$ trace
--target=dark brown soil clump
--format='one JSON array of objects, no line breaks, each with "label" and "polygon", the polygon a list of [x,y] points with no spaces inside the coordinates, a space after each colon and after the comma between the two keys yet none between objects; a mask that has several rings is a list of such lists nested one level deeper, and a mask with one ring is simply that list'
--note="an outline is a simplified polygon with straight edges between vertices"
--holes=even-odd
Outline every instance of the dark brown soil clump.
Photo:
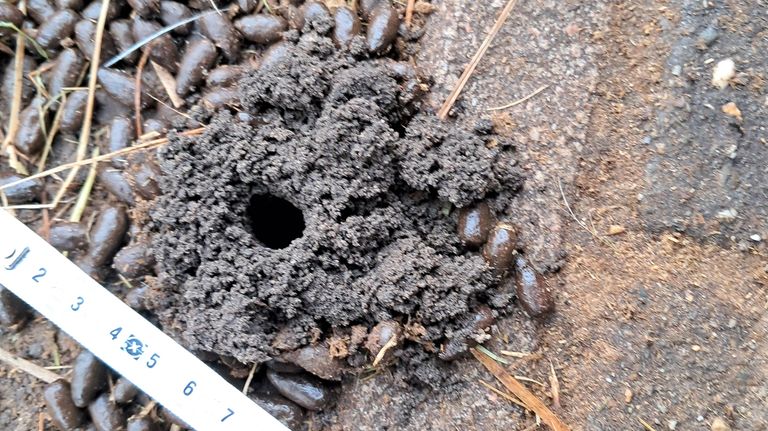
[{"label": "dark brown soil clump", "polygon": [[166,328],[175,328],[189,347],[233,356],[244,363],[259,362],[345,331],[351,324],[371,328],[381,321],[394,319],[418,329],[418,342],[436,357],[441,344],[464,324],[481,304],[490,303],[502,313],[512,296],[500,290],[499,281],[478,252],[464,249],[457,234],[456,208],[487,198],[493,208],[506,204],[520,182],[510,143],[501,141],[484,126],[470,132],[418,111],[420,85],[410,66],[385,59],[369,60],[361,37],[348,50],[338,51],[330,38],[311,32],[284,42],[267,64],[240,82],[242,113],[218,112],[200,138],[174,138],[161,155],[163,192],[157,200],[147,229],[154,237],[154,251],[158,259],[159,282],[151,294],[152,307]]}]

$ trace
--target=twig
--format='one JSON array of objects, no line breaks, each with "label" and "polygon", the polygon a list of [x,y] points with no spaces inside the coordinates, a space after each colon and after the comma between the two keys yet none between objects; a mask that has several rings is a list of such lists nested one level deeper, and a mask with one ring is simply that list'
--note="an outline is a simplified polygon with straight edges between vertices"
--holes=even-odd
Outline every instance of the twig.
[{"label": "twig", "polygon": [[21,108],[21,101],[23,85],[23,67],[25,52],[25,40],[23,34],[19,33],[16,40],[16,51],[14,61],[14,88],[11,106],[9,122],[5,138],[2,145],[2,151],[5,152],[7,148],[15,138],[19,125],[19,116]]},{"label": "twig", "polygon": [[141,137],[143,128],[142,126],[141,107],[141,102],[142,80],[143,70],[148,60],[152,47],[150,46],[143,52],[136,69],[135,86],[136,89],[134,95],[135,123],[136,135]]},{"label": "twig", "polygon": [[[76,156],[76,161],[81,161],[85,156],[90,137],[90,132],[95,102],[95,92],[104,32],[110,0],[102,0],[100,14],[98,19],[94,42],[94,46],[89,73],[88,97]],[[70,185],[76,177],[79,170],[77,165],[68,175],[56,195],[53,202],[54,207],[58,204]]]},{"label": "twig", "polygon": [[31,362],[21,358],[5,350],[0,348],[0,360],[13,367],[21,370],[34,377],[47,383],[51,383],[62,378],[61,376]]},{"label": "twig", "polygon": [[153,400],[152,400],[143,408],[139,414],[140,418],[146,416],[150,413],[152,409],[154,409],[157,404],[157,402]]},{"label": "twig", "polygon": [[490,358],[474,348],[470,350],[474,357],[484,365],[486,369],[492,373],[504,386],[532,410],[541,417],[545,424],[549,425],[554,431],[569,431],[568,427],[558,419],[556,415],[538,398],[514,378],[506,372],[503,368]]},{"label": "twig", "polygon": [[482,380],[478,380],[481,384],[493,392],[501,396],[511,402],[521,407],[526,410],[532,410],[522,402],[516,398],[511,395],[500,390],[494,387],[490,384]]},{"label": "twig", "polygon": [[490,111],[499,110],[510,108],[521,104],[534,97],[545,90],[549,87],[549,85],[545,85],[540,87],[536,90],[528,95],[522,98],[512,102],[505,105],[500,106],[486,109],[486,111]]},{"label": "twig", "polygon": [[64,110],[64,106],[66,103],[66,97],[62,91],[62,93],[58,109],[55,115],[49,132],[48,133],[42,155],[38,163],[38,172],[42,171],[45,167],[46,162],[56,135],[59,129]]},{"label": "twig", "polygon": [[446,118],[451,108],[466,84],[495,37],[503,25],[517,2],[517,0],[509,0],[507,4],[502,11],[494,25],[462,74],[459,80],[448,98],[444,103],[438,113],[438,117],[442,120]]},{"label": "twig", "polygon": [[411,25],[415,3],[415,0],[408,0],[405,13],[405,23],[407,27],[410,27]]},{"label": "twig", "polygon": [[[71,222],[80,222],[83,213],[85,209],[95,181],[98,162],[93,162],[86,180],[82,187],[79,195],[69,220]],[[93,159],[99,156],[99,150],[97,147],[93,152]]]},{"label": "twig", "polygon": [[[59,172],[96,162],[105,161],[124,154],[145,149],[151,149],[168,143],[168,138],[159,138],[119,150],[93,158],[64,164],[47,170],[0,186],[0,191],[16,186],[27,181],[45,177],[55,174]],[[206,128],[201,127],[180,133],[179,136],[196,136],[202,133]],[[38,205],[34,207],[39,208],[43,207],[47,208],[51,208],[50,203],[46,206]]]},{"label": "twig", "polygon": [[109,68],[143,46],[157,38],[179,27],[183,26],[201,18],[202,17],[215,13],[220,13],[223,11],[229,11],[231,8],[226,8],[201,13],[162,28],[155,32],[138,41],[119,54],[113,57],[101,66],[104,67]]},{"label": "twig", "polygon": [[250,386],[256,371],[258,367],[258,363],[254,363],[251,369],[243,387],[242,392],[244,395],[248,395],[248,390]]}]

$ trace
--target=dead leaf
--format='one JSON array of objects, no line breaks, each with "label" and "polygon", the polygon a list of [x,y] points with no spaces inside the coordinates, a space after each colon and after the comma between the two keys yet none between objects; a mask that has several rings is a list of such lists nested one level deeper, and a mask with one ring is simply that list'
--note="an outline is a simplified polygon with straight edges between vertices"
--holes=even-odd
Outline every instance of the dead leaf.
[{"label": "dead leaf", "polygon": [[730,102],[722,106],[722,112],[729,116],[737,118],[740,121],[742,121],[742,114],[740,110],[734,102]]}]

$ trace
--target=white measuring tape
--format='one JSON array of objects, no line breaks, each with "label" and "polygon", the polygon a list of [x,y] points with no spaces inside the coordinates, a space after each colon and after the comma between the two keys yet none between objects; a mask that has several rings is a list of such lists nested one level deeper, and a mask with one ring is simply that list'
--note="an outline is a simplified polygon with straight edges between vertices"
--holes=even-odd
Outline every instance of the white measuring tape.
[{"label": "white measuring tape", "polygon": [[283,431],[289,430],[202,362],[96,282],[34,232],[4,210],[0,210],[0,283],[58,326],[104,362],[197,431],[240,431],[244,430]]}]

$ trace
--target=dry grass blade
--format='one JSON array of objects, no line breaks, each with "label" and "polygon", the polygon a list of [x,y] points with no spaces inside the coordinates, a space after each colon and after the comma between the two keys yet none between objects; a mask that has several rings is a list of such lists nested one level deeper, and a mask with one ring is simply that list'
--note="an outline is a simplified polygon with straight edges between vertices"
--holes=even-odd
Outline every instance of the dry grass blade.
[{"label": "dry grass blade", "polygon": [[510,365],[510,362],[503,358],[502,358],[486,348],[482,345],[477,345],[476,348],[492,359],[502,364],[506,365]]},{"label": "dry grass blade", "polygon": [[16,47],[16,51],[14,61],[14,85],[13,96],[11,105],[9,122],[5,138],[2,145],[2,150],[4,153],[15,137],[19,126],[19,117],[21,109],[21,103],[23,84],[23,67],[25,52],[25,39],[21,34],[17,34]]},{"label": "dry grass blade", "polygon": [[[103,0],[102,3],[96,29],[93,53],[91,61],[88,91],[88,95],[79,142],[77,150],[77,161],[81,161],[85,156],[90,137],[90,132],[95,102],[95,92],[104,32],[109,6],[110,0]],[[55,197],[53,201],[54,208],[60,201],[75,178],[80,168],[76,166],[68,175]]]},{"label": "dry grass blade", "polygon": [[38,172],[41,172],[44,168],[54,140],[60,126],[64,110],[64,106],[66,103],[66,96],[62,91],[61,97],[61,101],[60,103],[52,124],[51,129],[47,134],[45,144],[42,155],[38,163]]},{"label": "dry grass blade", "polygon": [[[141,150],[154,148],[168,143],[168,138],[161,138],[146,142],[93,158],[83,160],[61,165],[19,180],[0,185],[0,191],[16,186],[27,181],[45,177],[67,170],[97,162],[105,161],[121,155]],[[206,129],[203,127],[179,133],[182,136],[196,136],[202,133]],[[52,208],[51,204],[45,205],[37,205],[36,208]]]},{"label": "dry grass blade", "polygon": [[545,85],[540,87],[536,90],[528,95],[518,100],[512,102],[508,104],[500,106],[486,109],[488,111],[501,110],[513,107],[523,103],[529,100],[545,90],[550,87],[549,85]]},{"label": "dry grass blade", "polygon": [[638,420],[644,428],[648,431],[656,431],[652,426],[641,418],[638,418]]},{"label": "dry grass blade", "polygon": [[258,368],[258,363],[254,363],[245,382],[243,387],[242,392],[244,395],[248,395],[248,390],[254,377],[255,373]]},{"label": "dry grass blade", "polygon": [[49,57],[46,51],[39,45],[35,39],[28,35],[22,30],[17,27],[13,23],[2,21],[0,24],[0,28],[8,28],[13,30],[20,36],[29,40],[32,44],[39,55],[45,59],[49,61]]},{"label": "dry grass blade", "polygon": [[543,422],[548,425],[555,431],[569,431],[569,428],[563,423],[557,417],[544,403],[507,372],[497,363],[487,356],[474,349],[469,349],[474,357],[486,367],[510,392],[516,396],[533,411],[542,418]]},{"label": "dry grass blade", "polygon": [[142,81],[143,70],[149,58],[151,51],[151,47],[150,47],[142,53],[136,69],[134,101],[135,117],[135,127],[137,136],[141,136],[143,132],[141,109],[141,103]]},{"label": "dry grass blade", "polygon": [[8,159],[9,166],[13,169],[18,173],[25,176],[30,174],[29,173],[25,165],[19,161],[18,153],[15,146],[9,146],[6,150],[9,160]]},{"label": "dry grass blade", "polygon": [[0,361],[1,361],[34,377],[47,383],[51,383],[62,378],[61,376],[31,362],[21,358],[5,350],[0,349]]},{"label": "dry grass blade", "polygon": [[[97,170],[98,162],[93,162],[87,178],[82,187],[74,208],[69,220],[71,222],[80,222],[83,213],[85,209],[95,181]],[[99,150],[98,148],[93,151],[93,158],[98,158]]]},{"label": "dry grass blade", "polygon": [[509,394],[502,391],[494,387],[490,384],[482,380],[478,380],[483,386],[500,396],[501,396],[514,404],[518,405],[526,410],[530,410],[531,409],[518,399]]},{"label": "dry grass blade", "polygon": [[462,74],[459,80],[448,98],[444,103],[438,113],[438,117],[442,120],[446,118],[451,108],[471,76],[493,40],[507,19],[518,0],[509,0],[507,4],[502,11],[494,25]]},{"label": "dry grass blade", "polygon": [[503,350],[500,350],[500,354],[506,356],[512,357],[520,359],[525,358],[531,355],[531,353],[529,352],[519,352]]},{"label": "dry grass blade", "polygon": [[179,108],[184,105],[184,101],[176,92],[176,81],[172,74],[168,70],[152,61],[150,61],[158,77],[168,96],[175,108]]}]

